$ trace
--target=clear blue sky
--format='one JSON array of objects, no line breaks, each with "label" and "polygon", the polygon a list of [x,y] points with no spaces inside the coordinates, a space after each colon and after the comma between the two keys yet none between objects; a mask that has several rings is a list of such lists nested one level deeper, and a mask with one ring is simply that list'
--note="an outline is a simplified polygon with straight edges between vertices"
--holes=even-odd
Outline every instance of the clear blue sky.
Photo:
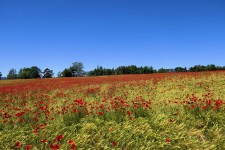
[{"label": "clear blue sky", "polygon": [[54,70],[55,75],[76,61],[80,61],[84,63],[86,72],[100,65],[109,68],[116,67],[122,65],[133,65],[141,66],[145,65],[152,66],[157,69],[162,67],[169,68],[178,66],[189,67],[198,64],[206,65],[211,63],[223,66],[225,65],[225,0],[0,0],[0,71],[6,76],[10,68],[14,68],[18,70],[23,67],[39,66],[42,70],[48,67]]}]

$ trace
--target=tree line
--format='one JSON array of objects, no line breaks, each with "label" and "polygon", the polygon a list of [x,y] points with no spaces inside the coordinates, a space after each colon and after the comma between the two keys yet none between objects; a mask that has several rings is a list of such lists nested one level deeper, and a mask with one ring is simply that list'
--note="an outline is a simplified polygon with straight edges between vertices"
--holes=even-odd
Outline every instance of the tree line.
[{"label": "tree line", "polygon": [[145,74],[158,73],[162,73],[179,72],[193,72],[210,71],[221,70],[225,70],[225,66],[221,67],[222,66],[217,66],[213,64],[211,64],[206,66],[202,65],[196,65],[192,67],[189,68],[185,67],[178,67],[169,69],[163,68],[161,68],[157,70],[155,69],[151,66],[138,67],[135,65],[124,66],[120,66],[115,69],[114,68],[112,69],[104,68],[100,66],[99,68],[99,66],[93,70],[87,73],[88,76],[95,76],[110,75],[114,75],[131,74]]},{"label": "tree line", "polygon": [[[7,79],[26,79],[43,78],[53,78],[54,76],[54,71],[48,68],[44,69],[43,73],[40,68],[36,66],[32,66],[32,67],[25,68],[21,68],[17,73],[16,69],[13,68],[9,70],[9,72],[7,76]],[[80,77],[85,75],[86,74],[84,70],[83,63],[79,62],[74,62],[69,68],[65,68],[63,71],[58,73],[58,77]],[[2,75],[2,74],[0,71],[0,80]]]},{"label": "tree line", "polygon": [[[79,62],[74,62],[70,67],[66,68],[61,72],[57,73],[57,77],[72,77],[93,76],[97,76],[112,75],[133,74],[146,74],[159,73],[180,72],[193,72],[210,71],[221,70],[225,70],[225,66],[221,67],[222,66],[217,66],[213,64],[207,65],[206,66],[202,65],[196,65],[192,67],[188,68],[184,67],[178,67],[170,69],[162,68],[161,68],[157,70],[155,69],[151,66],[138,67],[135,65],[124,66],[120,66],[114,69],[104,68],[102,66],[98,66],[94,69],[88,72],[85,72],[83,63]],[[29,68],[21,68],[18,73],[17,73],[16,69],[12,68],[9,72],[7,76],[7,79],[23,79],[44,78],[53,78],[54,76],[53,70],[46,68],[42,73],[41,69],[36,66],[33,66]],[[0,80],[2,76],[2,75],[1,71],[0,74]]]},{"label": "tree line", "polygon": [[54,74],[53,71],[48,68],[44,69],[43,73],[41,70],[41,69],[36,66],[33,66],[29,68],[21,68],[17,74],[16,68],[15,70],[14,68],[10,69],[10,70],[7,76],[7,79],[25,79],[42,78],[52,78]]},{"label": "tree line", "polygon": [[99,66],[93,70],[87,73],[88,76],[95,76],[110,75],[114,75],[131,74],[146,74],[155,73],[158,71],[152,68],[154,67],[143,66],[145,67],[138,67],[135,65],[131,65],[129,66],[120,66],[115,69],[114,68],[112,69],[103,68],[102,66]]}]

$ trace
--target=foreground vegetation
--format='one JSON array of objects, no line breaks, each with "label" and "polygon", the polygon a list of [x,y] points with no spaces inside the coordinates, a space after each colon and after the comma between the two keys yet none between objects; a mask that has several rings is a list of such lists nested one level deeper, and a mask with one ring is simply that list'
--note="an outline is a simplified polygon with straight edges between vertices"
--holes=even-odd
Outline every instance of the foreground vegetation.
[{"label": "foreground vegetation", "polygon": [[96,77],[47,79],[25,80],[13,80],[0,81],[0,149],[104,149],[210,149],[225,149],[225,118],[224,114],[225,108],[225,72],[203,72],[201,73],[180,73],[141,75],[132,75]]}]

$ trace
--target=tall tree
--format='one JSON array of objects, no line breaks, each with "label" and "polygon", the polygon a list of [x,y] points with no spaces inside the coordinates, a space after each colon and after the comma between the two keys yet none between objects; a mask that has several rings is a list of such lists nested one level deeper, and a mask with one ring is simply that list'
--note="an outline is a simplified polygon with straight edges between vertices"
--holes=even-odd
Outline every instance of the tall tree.
[{"label": "tall tree", "polygon": [[79,62],[75,62],[71,64],[73,65],[70,67],[70,69],[72,72],[72,76],[75,77],[83,76],[85,73],[83,69],[84,69],[83,63]]},{"label": "tall tree", "polygon": [[136,74],[140,73],[137,66],[135,65],[129,65],[131,66],[127,66],[126,69],[126,74]]},{"label": "tall tree", "polygon": [[181,67],[177,67],[173,70],[176,72],[187,72],[187,68],[185,67],[186,68]]},{"label": "tall tree", "polygon": [[64,70],[61,74],[62,77],[72,77],[73,76],[72,73],[71,69],[66,69],[68,68],[64,69]]},{"label": "tall tree", "polygon": [[195,72],[206,71],[206,67],[202,65],[195,65],[194,67],[190,67],[190,69],[188,69],[192,72]]},{"label": "tall tree", "polygon": [[160,68],[159,70],[158,68],[158,73],[164,73],[169,72],[168,69]]},{"label": "tall tree", "polygon": [[1,81],[2,74],[0,71],[0,79]]},{"label": "tall tree", "polygon": [[41,69],[36,66],[32,66],[30,69],[31,73],[30,71],[31,75],[31,78],[41,78]]},{"label": "tall tree", "polygon": [[125,66],[120,66],[115,69],[115,74],[119,75],[123,74],[127,74],[127,67]]},{"label": "tall tree", "polygon": [[7,79],[16,79],[17,78],[17,74],[16,69],[12,68],[12,70],[11,68],[7,76]]},{"label": "tall tree", "polygon": [[139,70],[139,71],[141,74],[145,74],[154,73],[154,70],[152,66],[151,67],[145,66],[144,67],[140,67]]},{"label": "tall tree", "polygon": [[209,71],[218,70],[219,70],[219,67],[218,67],[213,64],[209,64],[211,65],[207,65],[205,68],[205,70]]},{"label": "tall tree", "polygon": [[52,69],[51,71],[49,68],[46,68],[43,73],[43,78],[52,78],[54,74]]},{"label": "tall tree", "polygon": [[31,79],[32,78],[31,69],[29,68],[21,68],[18,73],[18,78],[23,79]]}]

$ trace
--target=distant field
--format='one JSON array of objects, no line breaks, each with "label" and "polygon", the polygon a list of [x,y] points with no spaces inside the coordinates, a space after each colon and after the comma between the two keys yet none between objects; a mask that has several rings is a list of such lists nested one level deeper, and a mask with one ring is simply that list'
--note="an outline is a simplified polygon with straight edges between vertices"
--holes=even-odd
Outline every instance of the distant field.
[{"label": "distant field", "polygon": [[15,149],[30,149],[34,150],[41,149],[81,149],[85,150],[90,149],[121,149],[125,150],[144,149],[206,149],[210,150],[219,149],[225,149],[225,72],[203,72],[199,73],[170,73],[166,74],[132,75],[93,77],[69,78],[43,79],[31,80],[5,80],[0,81],[0,150]]}]

